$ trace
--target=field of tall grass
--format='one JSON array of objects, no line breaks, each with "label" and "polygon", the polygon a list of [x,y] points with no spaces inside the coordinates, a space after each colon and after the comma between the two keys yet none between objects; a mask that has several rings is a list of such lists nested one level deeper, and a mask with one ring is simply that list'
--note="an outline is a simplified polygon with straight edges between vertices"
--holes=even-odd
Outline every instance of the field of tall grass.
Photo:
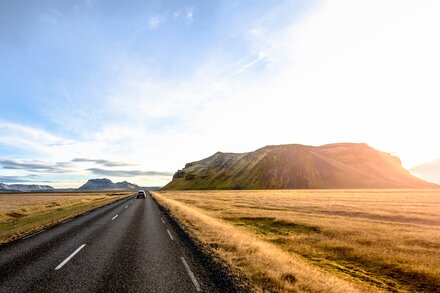
[{"label": "field of tall grass", "polygon": [[345,292],[440,292],[440,190],[268,190],[264,191],[165,191],[153,193],[154,198],[170,212],[192,236],[236,274],[244,278],[256,291]]},{"label": "field of tall grass", "polygon": [[0,194],[0,243],[6,243],[36,232],[75,216],[130,195],[134,193],[131,192],[92,192],[88,193],[22,193]]}]

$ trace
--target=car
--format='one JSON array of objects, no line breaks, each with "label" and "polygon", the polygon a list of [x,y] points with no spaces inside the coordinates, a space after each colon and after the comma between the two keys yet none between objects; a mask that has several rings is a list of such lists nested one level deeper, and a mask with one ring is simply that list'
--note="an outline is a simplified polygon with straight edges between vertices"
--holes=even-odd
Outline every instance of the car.
[{"label": "car", "polygon": [[141,198],[145,199],[146,197],[146,192],[143,190],[139,190],[137,194],[137,197],[135,198]]}]

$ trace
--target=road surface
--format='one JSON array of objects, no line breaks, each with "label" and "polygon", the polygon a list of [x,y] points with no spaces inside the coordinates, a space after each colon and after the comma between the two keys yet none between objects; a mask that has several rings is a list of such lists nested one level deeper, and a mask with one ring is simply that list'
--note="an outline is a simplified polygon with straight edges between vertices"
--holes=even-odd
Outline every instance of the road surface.
[{"label": "road surface", "polygon": [[206,273],[207,269],[199,259],[197,253],[188,248],[165,216],[151,197],[145,199],[127,198],[103,207],[35,235],[0,247],[0,292],[199,292],[217,292],[234,291],[234,288],[225,288],[212,274]]}]

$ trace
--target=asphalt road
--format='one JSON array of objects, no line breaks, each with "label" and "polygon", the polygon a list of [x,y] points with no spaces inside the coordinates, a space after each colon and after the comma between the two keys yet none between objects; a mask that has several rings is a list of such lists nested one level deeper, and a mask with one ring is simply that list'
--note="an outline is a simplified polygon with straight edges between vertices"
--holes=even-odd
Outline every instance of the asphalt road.
[{"label": "asphalt road", "polygon": [[196,252],[191,251],[169,223],[166,216],[160,211],[152,198],[148,195],[146,199],[128,198],[103,207],[35,235],[0,247],[0,292],[177,292],[216,292],[235,291],[231,288],[225,288],[210,274],[205,272],[210,269],[203,266]]}]

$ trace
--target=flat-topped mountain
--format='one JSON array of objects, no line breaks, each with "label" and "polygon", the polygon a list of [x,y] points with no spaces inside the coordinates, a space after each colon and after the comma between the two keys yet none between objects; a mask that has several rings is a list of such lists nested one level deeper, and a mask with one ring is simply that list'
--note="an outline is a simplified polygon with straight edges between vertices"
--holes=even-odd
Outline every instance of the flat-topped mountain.
[{"label": "flat-topped mountain", "polygon": [[101,179],[93,179],[87,180],[89,181],[77,189],[81,191],[91,190],[89,191],[110,190],[132,190],[139,189],[139,186],[135,184],[130,183],[126,181],[114,183],[110,180],[105,178]]},{"label": "flat-topped mountain", "polygon": [[346,143],[337,143],[317,147],[296,144],[269,146],[264,147],[250,153],[223,153],[219,152],[205,159],[187,164],[182,170],[178,170],[173,176],[173,180],[164,187],[165,190],[180,189],[292,189],[351,188],[438,188],[439,186],[422,180],[412,175],[401,166],[400,159],[387,153],[376,150],[366,144]]}]

